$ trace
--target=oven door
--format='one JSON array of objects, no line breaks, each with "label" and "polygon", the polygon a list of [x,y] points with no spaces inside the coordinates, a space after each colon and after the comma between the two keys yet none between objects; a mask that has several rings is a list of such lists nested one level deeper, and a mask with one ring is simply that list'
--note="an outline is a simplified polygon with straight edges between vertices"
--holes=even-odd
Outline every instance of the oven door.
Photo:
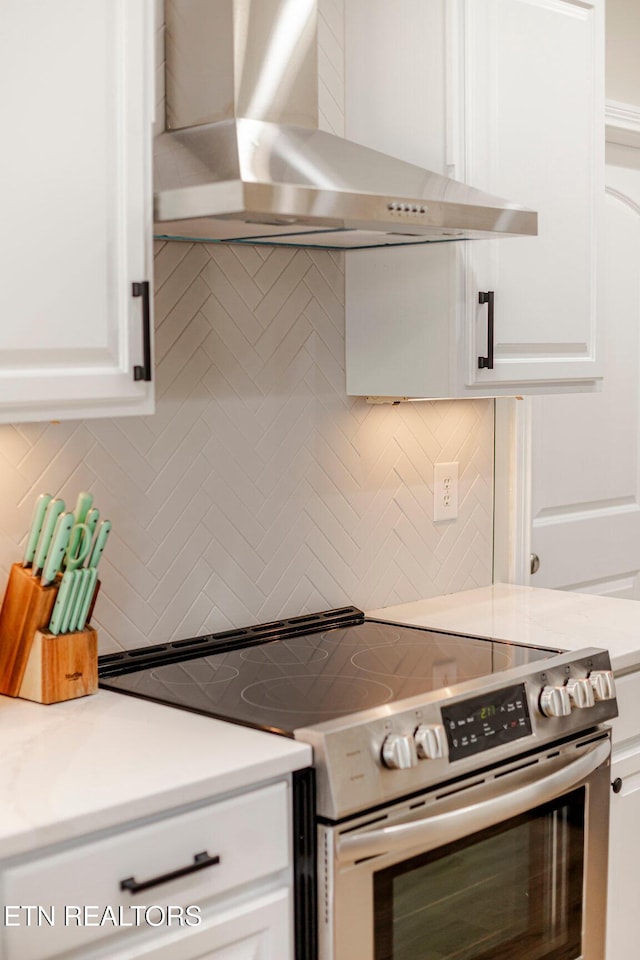
[{"label": "oven door", "polygon": [[608,830],[610,740],[606,732],[524,758],[339,825],[319,826],[319,894],[320,960],[593,960],[604,959]]}]

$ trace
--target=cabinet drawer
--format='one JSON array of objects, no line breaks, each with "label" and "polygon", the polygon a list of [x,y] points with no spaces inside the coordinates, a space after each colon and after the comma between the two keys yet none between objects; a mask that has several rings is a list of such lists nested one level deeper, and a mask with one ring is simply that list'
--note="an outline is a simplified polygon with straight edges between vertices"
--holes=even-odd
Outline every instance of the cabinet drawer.
[{"label": "cabinet drawer", "polygon": [[110,951],[109,960],[293,960],[291,909],[291,890],[283,887],[272,892],[229,907],[203,918],[201,926],[156,936],[152,931],[140,937],[138,942]]},{"label": "cabinet drawer", "polygon": [[[288,786],[283,782],[185,813],[31,861],[7,870],[3,878],[3,903],[10,907],[33,905],[43,908],[53,925],[41,913],[39,926],[33,913],[30,926],[24,910],[12,911],[12,925],[4,928],[5,960],[36,960],[68,951],[114,933],[127,933],[139,926],[177,927],[187,920],[176,908],[170,917],[168,907],[198,906],[210,898],[288,867],[289,859]],[[161,879],[194,863],[195,856],[204,852],[219,862],[173,879]],[[122,891],[120,883],[128,878],[150,886],[137,892]],[[157,907],[147,916],[141,907]],[[108,906],[116,917],[103,914]]]},{"label": "cabinet drawer", "polygon": [[640,736],[640,670],[635,672],[615,679],[619,714],[618,718],[612,721],[612,735],[614,748],[629,737]]}]

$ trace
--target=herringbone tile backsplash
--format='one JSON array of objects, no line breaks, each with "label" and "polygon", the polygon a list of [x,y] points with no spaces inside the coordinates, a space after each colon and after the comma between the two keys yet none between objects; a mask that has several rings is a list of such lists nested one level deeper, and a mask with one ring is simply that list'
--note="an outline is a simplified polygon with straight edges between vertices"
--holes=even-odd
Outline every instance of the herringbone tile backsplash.
[{"label": "herringbone tile backsplash", "polygon": [[[259,622],[351,603],[367,609],[491,583],[493,403],[487,400],[373,406],[345,395],[344,360],[343,253],[159,242],[155,257],[157,413],[152,417],[0,427],[0,591],[11,563],[20,558],[36,494],[45,491],[63,496],[71,506],[79,489],[88,489],[115,527],[101,566],[102,587],[96,610],[101,652]],[[340,0],[324,0],[320,28],[323,126],[340,131]],[[458,460],[460,464],[460,512],[456,522],[432,523],[433,463]]]}]

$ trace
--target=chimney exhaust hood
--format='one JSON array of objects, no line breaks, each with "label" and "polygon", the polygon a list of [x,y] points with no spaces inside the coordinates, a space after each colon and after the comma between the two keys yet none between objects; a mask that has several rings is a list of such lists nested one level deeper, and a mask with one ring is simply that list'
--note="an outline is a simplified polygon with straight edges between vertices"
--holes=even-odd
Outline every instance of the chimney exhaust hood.
[{"label": "chimney exhaust hood", "polygon": [[537,235],[537,214],[521,206],[318,129],[317,62],[317,0],[166,0],[166,131],[155,140],[154,235],[158,238],[348,249],[468,239]]}]

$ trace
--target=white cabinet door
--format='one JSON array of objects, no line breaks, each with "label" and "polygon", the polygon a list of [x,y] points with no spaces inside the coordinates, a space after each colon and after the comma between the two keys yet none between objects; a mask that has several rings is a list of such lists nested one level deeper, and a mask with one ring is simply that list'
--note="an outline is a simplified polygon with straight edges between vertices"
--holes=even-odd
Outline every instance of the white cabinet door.
[{"label": "white cabinet door", "polygon": [[152,105],[152,11],[148,0],[3,0],[0,35],[0,85],[3,119],[3,145],[0,157],[2,228],[0,235],[0,272],[2,295],[0,334],[0,422],[152,412],[153,398],[149,382],[134,378],[134,367],[143,365],[143,296],[133,296],[134,286],[150,280],[151,196],[150,160]]},{"label": "white cabinet door", "polygon": [[[604,192],[603,5],[597,0],[466,0],[464,7],[464,51],[466,179],[475,186],[519,202],[539,212],[539,237],[506,241],[491,241],[467,245],[466,320],[470,336],[467,382],[473,385],[590,379],[601,375],[600,357],[596,354],[597,229]],[[495,291],[495,368],[479,370],[477,358],[486,354],[487,332],[486,307],[478,303],[478,292]]]},{"label": "white cabinet door", "polygon": [[109,954],[110,960],[293,960],[291,905],[291,894],[289,888],[282,888],[268,893],[248,895],[243,901],[231,907],[222,907],[208,913],[204,909],[200,926],[179,928],[165,933],[157,929],[146,932],[138,938],[129,938],[125,945],[119,948],[115,944]]},{"label": "white cabinet door", "polygon": [[[347,3],[346,132],[362,142],[539,211],[540,236],[348,253],[346,257],[347,393],[362,395],[425,397],[490,396],[591,388],[601,371],[596,349],[596,229],[603,183],[603,6],[599,0],[430,0],[418,5],[408,0],[393,5],[395,27],[387,10],[386,32],[379,28],[381,2],[362,10],[362,0]],[[479,292],[495,292],[495,340],[493,368],[479,368],[478,359],[487,355],[487,305],[479,303]],[[368,70],[350,68],[351,48],[357,37]],[[383,82],[394,91],[380,98],[375,91]],[[419,112],[422,102],[429,104],[428,117]]]},{"label": "white cabinet door", "polygon": [[626,960],[635,955],[640,938],[640,914],[637,906],[640,901],[640,880],[638,876],[638,864],[640,860],[640,834],[637,827],[640,817],[640,751],[636,743],[636,750],[622,751],[611,767],[611,779],[613,784],[619,779],[620,792],[611,794],[607,929],[606,960]]}]

